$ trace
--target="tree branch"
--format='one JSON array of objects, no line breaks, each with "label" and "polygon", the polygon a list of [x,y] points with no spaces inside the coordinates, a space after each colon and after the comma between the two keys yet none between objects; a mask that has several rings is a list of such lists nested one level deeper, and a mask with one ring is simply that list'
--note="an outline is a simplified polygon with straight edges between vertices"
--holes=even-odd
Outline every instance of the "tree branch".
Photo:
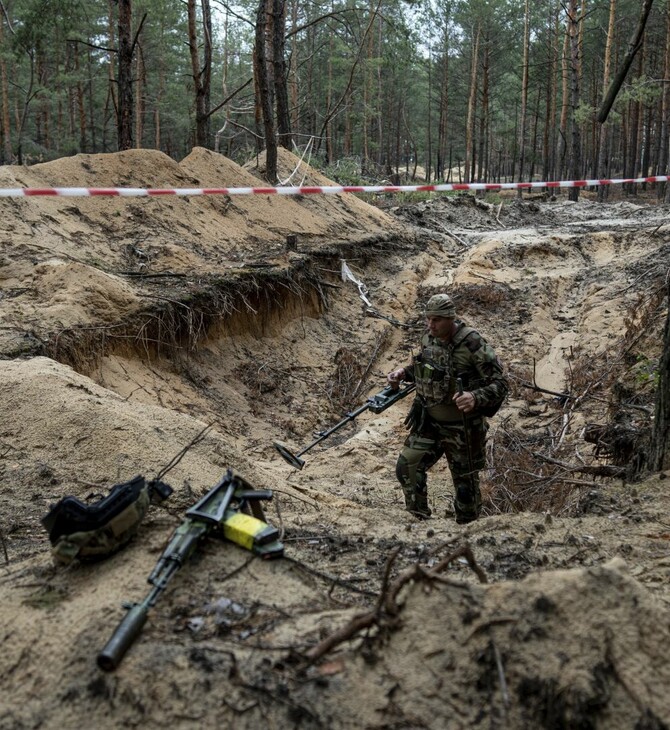
[{"label": "tree branch", "polygon": [[598,113],[597,121],[603,125],[606,121],[611,109],[633,61],[635,56],[641,47],[642,43],[645,26],[654,0],[644,0],[639,21],[638,26],[629,43],[629,48],[620,70],[612,81]]}]

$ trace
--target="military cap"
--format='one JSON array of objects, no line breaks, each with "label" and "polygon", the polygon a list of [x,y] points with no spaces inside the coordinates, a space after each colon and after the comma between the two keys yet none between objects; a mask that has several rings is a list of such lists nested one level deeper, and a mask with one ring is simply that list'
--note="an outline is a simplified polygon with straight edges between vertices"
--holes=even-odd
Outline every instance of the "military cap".
[{"label": "military cap", "polygon": [[450,296],[446,294],[436,294],[429,299],[425,308],[425,316],[429,317],[433,316],[449,318],[455,318],[456,314],[455,306]]}]

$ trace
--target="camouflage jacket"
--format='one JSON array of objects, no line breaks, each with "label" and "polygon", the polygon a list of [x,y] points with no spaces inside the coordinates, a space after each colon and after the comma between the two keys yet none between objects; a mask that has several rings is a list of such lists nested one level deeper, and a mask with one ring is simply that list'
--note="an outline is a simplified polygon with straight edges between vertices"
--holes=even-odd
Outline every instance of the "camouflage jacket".
[{"label": "camouflage jacket", "polygon": [[421,342],[421,352],[405,370],[407,380],[416,384],[417,394],[434,419],[441,422],[457,421],[462,419],[462,414],[452,402],[453,397],[457,390],[457,379],[461,380],[464,391],[472,391],[476,403],[474,415],[493,415],[504,399],[508,391],[508,384],[503,372],[503,367],[494,350],[477,331],[456,319],[457,328],[450,342],[446,343],[428,334],[424,335]]}]

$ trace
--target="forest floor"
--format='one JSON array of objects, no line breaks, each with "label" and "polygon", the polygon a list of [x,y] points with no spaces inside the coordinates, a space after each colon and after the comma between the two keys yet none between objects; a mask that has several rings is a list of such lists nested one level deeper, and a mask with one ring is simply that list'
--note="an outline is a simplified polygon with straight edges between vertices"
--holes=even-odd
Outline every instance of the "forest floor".
[{"label": "forest floor", "polygon": [[[652,423],[655,382],[666,314],[665,287],[670,249],[670,211],[647,192],[626,198],[613,189],[610,202],[598,205],[587,191],[576,204],[565,200],[435,196],[424,201],[327,195],[165,198],[0,198],[0,729],[55,728],[458,728],[670,728],[670,494],[666,472],[631,481],[631,463]],[[385,373],[409,360],[422,332],[421,306],[432,293],[451,291],[463,319],[489,338],[505,364],[513,388],[503,409],[490,422],[484,517],[466,526],[454,524],[447,464],[436,464],[428,486],[433,518],[422,523],[406,512],[394,472],[410,398],[377,415],[367,411],[303,454],[304,469],[294,469],[272,447],[277,440],[296,453],[385,386]],[[147,578],[185,511],[230,469],[274,495],[265,516],[281,532],[285,557],[268,562],[225,540],[210,538],[173,578],[117,671],[102,672],[95,660],[124,613],[123,601],[141,601],[149,590]],[[198,148],[181,163],[149,150],[69,158],[28,168],[0,167],[0,187],[190,187],[259,185],[258,171]],[[92,501],[138,473],[152,479],[185,448],[183,457],[164,478],[176,491],[162,506],[152,507],[128,547],[101,562],[55,566],[41,517],[66,494]],[[303,163],[290,184],[330,184]],[[282,152],[281,175],[287,179],[299,160]],[[289,234],[297,235],[296,251],[286,247]],[[356,279],[342,277],[343,261]]]}]

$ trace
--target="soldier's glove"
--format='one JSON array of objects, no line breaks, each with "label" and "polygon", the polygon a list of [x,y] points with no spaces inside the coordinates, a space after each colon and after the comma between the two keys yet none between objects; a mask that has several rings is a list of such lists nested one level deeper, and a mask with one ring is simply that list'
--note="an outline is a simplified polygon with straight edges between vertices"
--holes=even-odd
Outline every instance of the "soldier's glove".
[{"label": "soldier's glove", "polygon": [[416,398],[415,399],[404,421],[405,427],[412,433],[421,431],[424,426],[426,419],[426,409],[420,399]]}]

